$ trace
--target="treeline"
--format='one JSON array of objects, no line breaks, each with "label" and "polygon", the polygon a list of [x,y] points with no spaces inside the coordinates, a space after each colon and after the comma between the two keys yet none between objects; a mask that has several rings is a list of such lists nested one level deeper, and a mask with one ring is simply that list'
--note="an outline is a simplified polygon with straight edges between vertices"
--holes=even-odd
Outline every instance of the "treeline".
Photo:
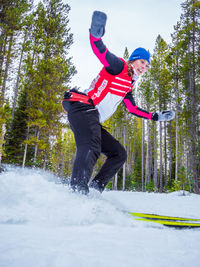
[{"label": "treeline", "polygon": [[[75,69],[67,55],[73,41],[73,37],[68,26],[68,15],[70,7],[61,0],[45,0],[36,6],[29,0],[12,0],[4,1],[0,0],[1,31],[0,48],[0,162],[15,164],[23,166],[34,166],[52,171],[64,179],[70,177],[74,154],[76,149],[73,135],[66,122],[66,116],[61,107],[61,101],[65,90],[70,87],[70,78],[76,73]],[[134,93],[137,105],[152,112],[173,109],[176,114],[175,120],[166,123],[149,121],[131,116],[121,104],[114,116],[105,123],[111,133],[126,147],[128,154],[128,159],[122,170],[121,169],[108,186],[113,189],[136,190],[164,191],[185,189],[199,194],[200,160],[199,121],[200,71],[200,1],[188,0],[182,4],[182,14],[174,29],[171,44],[167,44],[160,35],[157,38],[150,68],[140,81]],[[95,172],[99,169],[103,160],[102,155],[95,168]],[[128,49],[125,48],[124,58],[128,58]]]},{"label": "treeline", "polygon": [[[161,192],[171,190],[187,190],[191,192],[200,193],[199,189],[200,169],[200,120],[199,105],[200,95],[200,1],[188,0],[182,4],[183,13],[175,26],[171,44],[167,44],[159,34],[156,41],[150,69],[145,74],[139,84],[135,94],[138,105],[152,112],[173,109],[176,114],[175,120],[168,122],[162,122],[156,123],[149,121],[143,121],[123,114],[123,119],[118,117],[123,111],[118,110],[119,114],[115,116],[116,120],[112,118],[115,137],[120,135],[121,140],[127,148],[128,154],[128,160],[121,176],[121,188],[125,189],[126,187],[134,189],[152,190]],[[128,57],[128,50],[126,49],[124,57]],[[116,187],[116,176],[112,186]]]},{"label": "treeline", "polygon": [[7,163],[18,164],[24,166],[37,166],[46,169],[52,169],[57,168],[56,164],[58,159],[56,154],[59,149],[59,140],[67,137],[68,133],[63,134],[63,111],[61,105],[63,94],[70,82],[70,79],[75,72],[75,68],[67,57],[69,48],[73,41],[73,37],[68,26],[68,14],[70,9],[69,5],[63,3],[62,0],[46,0],[39,2],[37,6],[33,6],[33,1],[29,0],[13,0],[1,1],[0,13],[1,19],[0,64],[0,161]]}]

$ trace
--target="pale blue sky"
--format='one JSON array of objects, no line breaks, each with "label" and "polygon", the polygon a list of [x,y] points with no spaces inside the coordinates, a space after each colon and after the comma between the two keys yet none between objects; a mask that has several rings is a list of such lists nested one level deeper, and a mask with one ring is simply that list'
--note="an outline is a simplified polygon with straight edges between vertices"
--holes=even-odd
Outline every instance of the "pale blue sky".
[{"label": "pale blue sky", "polygon": [[69,15],[71,31],[74,35],[74,42],[70,49],[70,56],[73,56],[73,62],[76,67],[78,72],[72,79],[72,86],[78,86],[82,89],[88,88],[93,78],[95,78],[102,66],[94,55],[90,47],[89,38],[89,29],[91,21],[91,17],[94,10],[104,11],[107,15],[106,31],[103,40],[109,50],[119,56],[123,56],[126,45],[130,53],[137,47],[141,46],[153,52],[155,41],[159,33],[164,38],[167,43],[171,43],[171,35],[174,31],[173,27],[179,20],[182,12],[180,4],[184,1],[180,0],[142,0],[138,1],[134,0],[127,0],[122,1],[114,0],[63,0],[64,2],[69,4],[71,8]]}]

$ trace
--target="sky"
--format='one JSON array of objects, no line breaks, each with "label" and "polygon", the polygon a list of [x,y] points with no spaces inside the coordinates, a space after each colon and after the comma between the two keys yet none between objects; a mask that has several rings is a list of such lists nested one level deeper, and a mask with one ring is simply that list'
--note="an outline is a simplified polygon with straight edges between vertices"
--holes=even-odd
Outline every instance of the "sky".
[{"label": "sky", "polygon": [[139,0],[141,1],[129,0],[122,1],[114,0],[86,0],[82,1],[78,0],[62,0],[71,7],[69,14],[69,26],[74,37],[74,42],[70,48],[69,55],[73,57],[72,61],[76,68],[78,73],[72,78],[71,86],[78,86],[82,90],[87,89],[90,85],[91,81],[96,77],[102,66],[92,51],[89,42],[89,30],[93,11],[97,10],[105,12],[107,15],[106,31],[103,40],[108,49],[117,56],[122,57],[124,53],[125,47],[127,47],[130,53],[138,47],[143,47],[147,49],[152,53],[154,48],[156,39],[159,34],[162,36],[167,43],[171,43],[171,35],[174,31],[174,25],[179,21],[182,10],[180,5],[184,0],[169,0],[165,1],[161,0]]}]

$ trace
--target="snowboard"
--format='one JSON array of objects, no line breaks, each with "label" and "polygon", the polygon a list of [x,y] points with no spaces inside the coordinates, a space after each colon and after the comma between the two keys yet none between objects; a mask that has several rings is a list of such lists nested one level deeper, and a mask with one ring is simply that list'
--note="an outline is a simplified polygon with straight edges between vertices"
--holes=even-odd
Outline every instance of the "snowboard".
[{"label": "snowboard", "polygon": [[193,218],[179,217],[167,216],[155,214],[142,213],[130,212],[128,213],[133,216],[136,220],[141,221],[151,222],[159,224],[170,227],[181,228],[199,228],[200,226],[200,219]]}]

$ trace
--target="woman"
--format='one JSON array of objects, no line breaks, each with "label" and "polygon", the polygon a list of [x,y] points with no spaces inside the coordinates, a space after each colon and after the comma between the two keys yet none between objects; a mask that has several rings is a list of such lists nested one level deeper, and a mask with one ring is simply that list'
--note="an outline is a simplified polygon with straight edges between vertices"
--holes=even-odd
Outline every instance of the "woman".
[{"label": "woman", "polygon": [[[138,77],[146,71],[150,63],[150,53],[143,48],[138,48],[134,50],[127,62],[111,53],[109,51],[104,44],[101,38],[104,35],[107,16],[104,12],[94,11],[90,31],[90,42],[94,53],[104,66],[98,75],[93,81],[89,89],[82,93],[73,89],[68,92],[66,92],[62,103],[64,108],[68,113],[68,118],[70,126],[74,133],[77,149],[70,182],[72,189],[84,194],[88,193],[90,187],[102,192],[109,181],[123,165],[127,157],[127,153],[121,144],[110,134],[102,127],[101,123],[108,119],[115,111],[118,105],[123,101],[128,111],[136,116],[147,119],[157,121],[167,121],[174,118],[174,111],[166,111],[159,113],[152,113],[141,109],[137,107],[131,91]],[[102,152],[107,158],[101,169],[94,178],[88,188],[88,185],[95,163]]]}]

